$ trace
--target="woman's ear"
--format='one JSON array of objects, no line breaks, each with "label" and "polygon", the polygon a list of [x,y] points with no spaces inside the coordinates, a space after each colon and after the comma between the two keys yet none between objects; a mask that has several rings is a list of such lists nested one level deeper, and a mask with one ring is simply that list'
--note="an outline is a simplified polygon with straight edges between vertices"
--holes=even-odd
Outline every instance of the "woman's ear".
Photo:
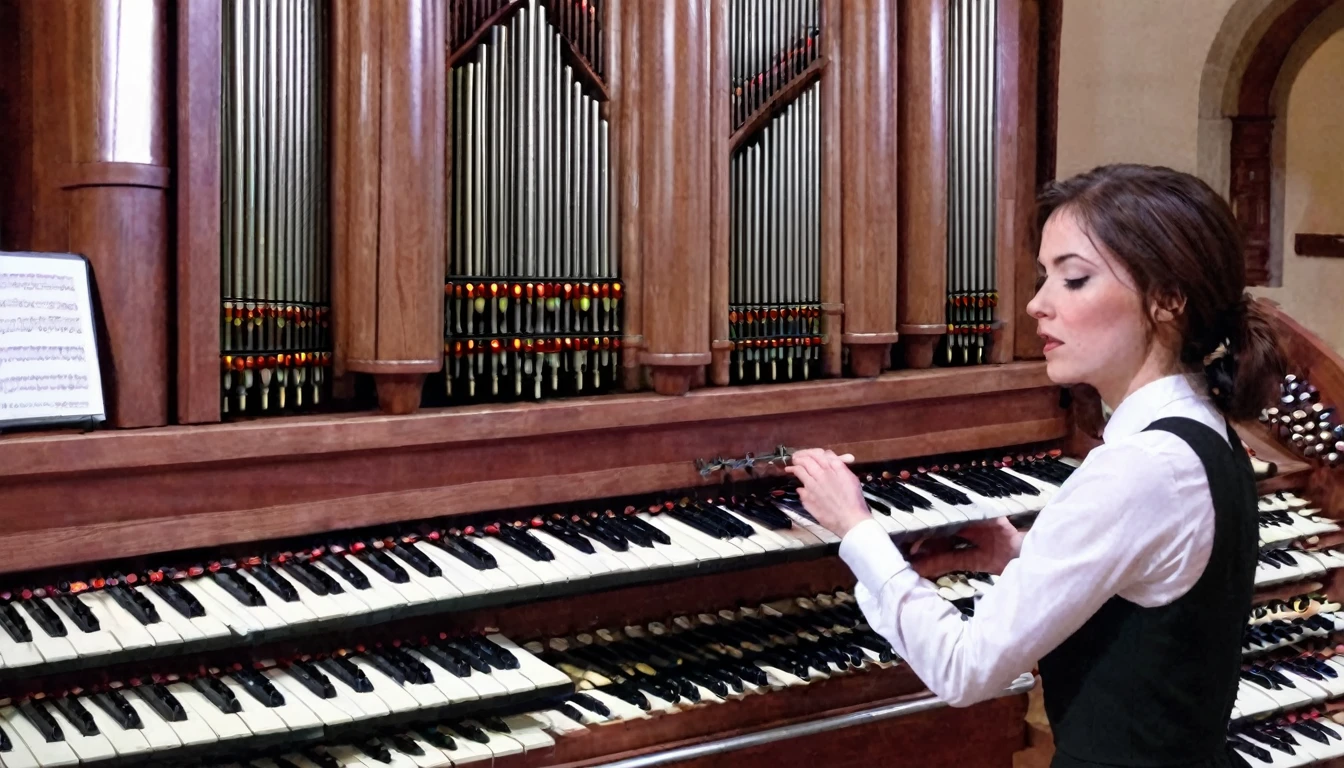
[{"label": "woman's ear", "polygon": [[1184,296],[1179,294],[1171,294],[1154,298],[1150,311],[1152,319],[1158,324],[1174,322],[1183,313],[1186,305],[1186,300]]}]

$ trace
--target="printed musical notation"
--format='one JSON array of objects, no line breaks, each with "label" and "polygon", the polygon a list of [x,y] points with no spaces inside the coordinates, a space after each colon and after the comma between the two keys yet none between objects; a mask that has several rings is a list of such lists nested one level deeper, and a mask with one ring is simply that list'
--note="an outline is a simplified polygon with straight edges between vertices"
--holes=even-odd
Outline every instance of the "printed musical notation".
[{"label": "printed musical notation", "polygon": [[104,418],[104,407],[97,352],[88,266],[82,258],[69,254],[0,252],[0,427],[21,423]]}]

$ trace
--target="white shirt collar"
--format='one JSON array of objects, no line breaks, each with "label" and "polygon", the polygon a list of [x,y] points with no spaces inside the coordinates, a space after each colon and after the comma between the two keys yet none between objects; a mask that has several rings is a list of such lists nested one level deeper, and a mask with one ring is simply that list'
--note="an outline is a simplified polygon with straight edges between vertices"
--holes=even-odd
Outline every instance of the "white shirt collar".
[{"label": "white shirt collar", "polygon": [[1103,431],[1103,441],[1110,443],[1137,434],[1158,418],[1158,413],[1173,403],[1184,400],[1207,401],[1208,397],[1198,389],[1199,381],[1203,377],[1196,374],[1174,374],[1153,381],[1139,388],[1122,401],[1112,414]]}]

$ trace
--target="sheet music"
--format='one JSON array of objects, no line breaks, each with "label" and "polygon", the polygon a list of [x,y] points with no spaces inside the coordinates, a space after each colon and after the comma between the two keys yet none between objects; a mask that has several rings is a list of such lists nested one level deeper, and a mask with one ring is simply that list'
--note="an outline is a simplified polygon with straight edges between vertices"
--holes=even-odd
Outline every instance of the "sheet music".
[{"label": "sheet music", "polygon": [[14,423],[104,417],[104,404],[93,317],[89,270],[84,259],[66,254],[40,254],[0,252],[0,428]]}]

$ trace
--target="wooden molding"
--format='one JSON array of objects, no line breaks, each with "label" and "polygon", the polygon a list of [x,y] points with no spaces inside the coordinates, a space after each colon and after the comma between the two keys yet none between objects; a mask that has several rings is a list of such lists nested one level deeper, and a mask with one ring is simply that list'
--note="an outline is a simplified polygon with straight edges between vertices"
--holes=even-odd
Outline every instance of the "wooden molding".
[{"label": "wooden molding", "polygon": [[1300,256],[1344,258],[1344,235],[1338,234],[1326,234],[1296,233],[1294,241],[1295,252]]},{"label": "wooden molding", "polygon": [[728,145],[731,152],[736,152],[741,145],[770,123],[776,114],[791,103],[814,83],[821,78],[827,66],[827,57],[823,55],[816,60],[757,108],[739,128],[731,133]]}]

